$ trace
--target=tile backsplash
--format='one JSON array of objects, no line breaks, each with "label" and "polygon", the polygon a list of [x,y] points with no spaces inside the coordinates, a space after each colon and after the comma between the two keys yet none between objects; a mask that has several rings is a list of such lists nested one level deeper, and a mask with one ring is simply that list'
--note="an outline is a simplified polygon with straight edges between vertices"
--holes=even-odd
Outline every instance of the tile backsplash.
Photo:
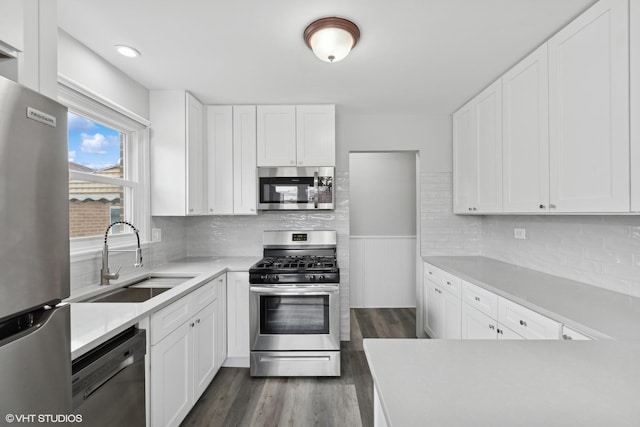
[{"label": "tile backsplash", "polygon": [[[492,258],[586,283],[625,294],[640,297],[640,216],[528,216],[487,216],[482,218],[482,255]],[[526,228],[526,240],[517,240],[513,238],[514,228]]]}]

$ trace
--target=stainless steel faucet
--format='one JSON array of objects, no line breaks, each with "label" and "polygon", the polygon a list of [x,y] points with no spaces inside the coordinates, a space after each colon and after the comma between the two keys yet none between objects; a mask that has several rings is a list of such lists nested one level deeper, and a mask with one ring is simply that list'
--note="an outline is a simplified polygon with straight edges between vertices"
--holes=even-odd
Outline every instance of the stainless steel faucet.
[{"label": "stainless steel faucet", "polygon": [[142,250],[141,250],[139,233],[138,229],[130,223],[125,221],[115,221],[107,227],[105,233],[104,244],[102,252],[102,266],[100,272],[100,285],[103,286],[110,285],[110,280],[114,280],[119,278],[119,273],[121,265],[116,273],[111,273],[109,269],[108,257],[109,255],[109,250],[107,241],[110,229],[115,225],[120,224],[125,224],[132,228],[136,235],[137,241],[137,249],[133,250],[113,250],[110,252],[135,252],[136,261],[135,261],[134,267],[143,267],[142,258]]}]

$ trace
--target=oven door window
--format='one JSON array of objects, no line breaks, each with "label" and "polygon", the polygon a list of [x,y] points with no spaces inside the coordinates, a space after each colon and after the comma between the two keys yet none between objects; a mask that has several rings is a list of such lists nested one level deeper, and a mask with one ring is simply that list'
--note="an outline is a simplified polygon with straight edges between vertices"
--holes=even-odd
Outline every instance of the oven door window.
[{"label": "oven door window", "polygon": [[260,203],[281,204],[287,204],[312,203],[316,197],[316,191],[313,178],[303,177],[298,178],[277,177],[273,178],[260,178]]},{"label": "oven door window", "polygon": [[329,295],[295,295],[291,296],[277,295],[260,295],[260,334],[280,335],[295,334],[329,334]]}]

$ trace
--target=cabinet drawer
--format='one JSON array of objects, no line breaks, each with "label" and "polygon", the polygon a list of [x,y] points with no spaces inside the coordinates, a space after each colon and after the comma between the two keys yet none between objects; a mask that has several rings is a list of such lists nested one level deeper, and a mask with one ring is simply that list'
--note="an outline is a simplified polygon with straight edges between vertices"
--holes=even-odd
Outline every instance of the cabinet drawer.
[{"label": "cabinet drawer", "polygon": [[461,279],[457,277],[443,271],[441,274],[440,284],[444,290],[454,295],[459,298],[463,297],[462,296],[461,283]]},{"label": "cabinet drawer", "polygon": [[462,301],[487,315],[496,321],[498,314],[498,296],[495,294],[469,282],[462,280]]},{"label": "cabinet drawer", "polygon": [[429,264],[425,263],[424,266],[424,277],[434,282],[435,283],[439,284],[441,283],[441,279],[442,271],[433,266]]},{"label": "cabinet drawer", "polygon": [[194,291],[191,295],[193,306],[191,313],[195,314],[212,302],[217,299],[218,290],[216,284],[218,279],[217,278],[200,287]]},{"label": "cabinet drawer", "polygon": [[592,338],[573,329],[564,325],[563,324],[562,333],[562,338],[565,340],[592,340]]},{"label": "cabinet drawer", "polygon": [[508,328],[527,339],[559,339],[562,324],[511,301],[498,296],[498,321]]},{"label": "cabinet drawer", "polygon": [[155,345],[165,337],[184,323],[191,317],[192,313],[190,309],[190,302],[193,295],[192,293],[166,307],[151,316],[151,345]]},{"label": "cabinet drawer", "polygon": [[498,322],[497,331],[497,339],[500,340],[521,340],[525,339],[524,337],[518,334],[510,329],[506,327],[502,324]]}]

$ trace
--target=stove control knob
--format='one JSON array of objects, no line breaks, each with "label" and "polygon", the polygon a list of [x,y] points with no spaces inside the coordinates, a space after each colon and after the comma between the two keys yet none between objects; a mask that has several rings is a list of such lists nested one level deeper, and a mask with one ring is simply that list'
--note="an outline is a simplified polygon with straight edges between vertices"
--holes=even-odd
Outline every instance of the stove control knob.
[{"label": "stove control knob", "polygon": [[323,281],[325,277],[322,275],[320,275],[319,278],[320,281]]},{"label": "stove control knob", "polygon": [[309,274],[308,279],[313,282],[314,281],[316,281],[316,276],[314,275],[310,275]]},{"label": "stove control knob", "polygon": [[273,281],[276,282],[278,282],[280,277],[278,275],[274,275],[273,277]]}]

